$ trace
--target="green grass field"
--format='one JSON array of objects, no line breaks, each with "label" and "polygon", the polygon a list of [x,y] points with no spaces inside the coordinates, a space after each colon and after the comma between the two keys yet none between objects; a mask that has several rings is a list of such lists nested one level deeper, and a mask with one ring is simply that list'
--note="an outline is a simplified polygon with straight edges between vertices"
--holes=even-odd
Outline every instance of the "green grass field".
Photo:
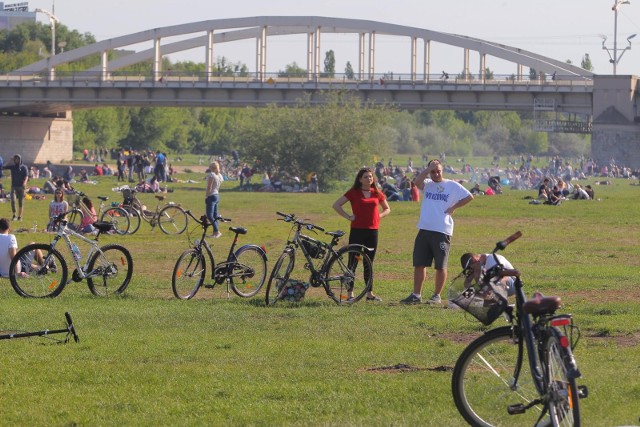
[{"label": "green grass field", "polygon": [[[404,307],[397,304],[412,288],[411,255],[420,205],[395,201],[391,215],[383,220],[375,273],[375,290],[384,302],[337,306],[317,290],[308,293],[304,303],[264,307],[264,289],[254,298],[227,297],[226,288],[202,289],[193,301],[178,301],[171,293],[171,273],[178,255],[188,247],[188,235],[167,236],[144,223],[135,236],[102,236],[102,243],[118,242],[129,248],[134,258],[134,277],[125,296],[102,299],[91,296],[84,282],[69,284],[58,298],[42,300],[23,299],[16,295],[7,279],[0,279],[0,331],[54,329],[64,326],[64,311],[72,313],[82,342],[59,345],[42,338],[3,340],[0,355],[2,425],[56,426],[89,425],[407,425],[462,426],[450,392],[451,370],[465,345],[484,331],[482,325],[461,311],[424,305]],[[612,185],[595,187],[599,201],[568,201],[557,207],[530,204],[523,198],[536,192],[507,191],[502,196],[482,196],[457,212],[449,272],[451,278],[460,271],[458,257],[466,251],[490,251],[496,242],[520,229],[524,235],[503,254],[521,270],[528,294],[536,290],[561,296],[565,304],[563,311],[573,313],[583,335],[575,354],[584,377],[578,383],[588,385],[591,396],[581,402],[584,426],[638,425],[640,393],[640,320],[638,280],[640,225],[639,211],[640,187],[615,179]],[[276,219],[275,210],[296,213],[332,231],[349,227],[330,207],[341,192],[329,194],[246,193],[234,191],[236,182],[225,182],[221,196],[221,213],[250,230],[239,242],[266,246],[269,272],[285,242],[290,227]],[[180,175],[201,183],[171,184],[169,198],[201,215],[204,210],[203,174]],[[45,228],[50,197],[43,201],[26,200],[24,220],[12,226]],[[118,201],[115,178],[104,178],[96,185],[76,185],[91,196],[108,195]],[[20,245],[51,240],[47,233],[15,232]],[[225,257],[233,233],[227,232],[214,242],[217,259]],[[433,288],[433,274],[429,271],[424,293],[427,298]],[[9,202],[0,204],[0,216],[11,217]],[[306,273],[298,264],[294,277],[306,280]],[[151,195],[140,195],[150,208],[156,206]]]}]

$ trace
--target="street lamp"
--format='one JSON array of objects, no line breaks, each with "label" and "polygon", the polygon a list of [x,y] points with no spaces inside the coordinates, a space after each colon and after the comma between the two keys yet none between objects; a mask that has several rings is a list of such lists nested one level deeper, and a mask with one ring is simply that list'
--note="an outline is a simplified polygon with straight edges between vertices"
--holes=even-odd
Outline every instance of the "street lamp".
[{"label": "street lamp", "polygon": [[59,23],[59,20],[56,16],[44,9],[36,8],[35,11],[47,15],[50,20],[51,28],[51,56],[55,56],[55,46],[56,48],[55,39],[55,26],[58,21]]},{"label": "street lamp", "polygon": [[614,10],[614,42],[612,51],[605,46],[606,39],[607,40],[606,36],[601,36],[603,39],[602,48],[608,52],[610,59],[610,61],[613,65],[613,75],[617,75],[617,65],[626,51],[631,49],[631,39],[633,38],[638,34],[633,34],[627,38],[628,46],[627,45],[618,56],[617,37],[617,30],[618,10],[620,5],[626,4],[630,4],[630,0],[617,0],[612,7],[613,12]]}]

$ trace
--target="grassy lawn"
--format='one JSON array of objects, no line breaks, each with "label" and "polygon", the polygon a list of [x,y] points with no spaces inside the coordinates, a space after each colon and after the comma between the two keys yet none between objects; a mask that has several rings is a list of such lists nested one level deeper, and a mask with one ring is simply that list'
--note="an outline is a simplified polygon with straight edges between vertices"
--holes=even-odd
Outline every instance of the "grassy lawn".
[{"label": "grassy lawn", "polygon": [[[131,250],[134,260],[134,277],[125,296],[106,299],[92,297],[84,282],[69,284],[58,298],[43,300],[20,299],[5,278],[0,281],[0,331],[56,329],[63,326],[65,310],[72,313],[82,342],[59,345],[42,338],[3,340],[0,361],[2,425],[64,426],[77,425],[417,425],[452,426],[464,423],[453,403],[450,390],[451,370],[465,345],[484,331],[482,325],[461,311],[424,305],[405,307],[397,304],[412,288],[411,255],[420,205],[395,201],[391,215],[383,220],[375,273],[375,289],[384,302],[337,306],[322,291],[311,290],[303,303],[264,307],[264,290],[250,300],[227,294],[226,286],[201,290],[194,300],[178,301],[171,292],[171,273],[178,255],[187,248],[189,235],[167,236],[143,223],[135,236],[102,236],[102,243],[119,242]],[[640,396],[640,316],[637,271],[640,266],[640,219],[638,215],[640,188],[622,180],[612,180],[614,185],[595,187],[599,201],[567,201],[560,206],[530,205],[524,197],[536,193],[506,190],[504,195],[480,197],[457,212],[449,275],[459,273],[459,256],[466,251],[490,251],[496,242],[520,229],[524,235],[503,254],[521,271],[528,295],[535,290],[563,297],[564,311],[573,313],[583,335],[575,354],[591,396],[581,402],[585,426],[637,425]],[[237,182],[224,182],[221,198],[221,213],[249,230],[239,243],[257,243],[267,248],[269,272],[285,243],[290,228],[276,218],[275,210],[299,214],[330,230],[347,229],[348,223],[330,208],[341,192],[322,194],[247,193],[234,191]],[[178,177],[198,183],[175,183],[167,197],[201,215],[204,210],[203,174],[182,174]],[[23,223],[13,223],[14,229],[46,226],[49,198],[27,201]],[[92,197],[103,194],[120,201],[114,178],[103,177],[97,185],[76,185]],[[224,229],[214,248],[218,261],[225,257],[233,234]],[[16,232],[19,244],[50,241],[47,233]],[[12,216],[9,202],[0,204],[0,217]],[[429,271],[424,293],[427,297],[433,289],[433,274]],[[307,279],[303,265],[297,265],[294,278]],[[152,195],[140,195],[149,207],[156,207]],[[191,224],[191,239],[199,234]]]}]

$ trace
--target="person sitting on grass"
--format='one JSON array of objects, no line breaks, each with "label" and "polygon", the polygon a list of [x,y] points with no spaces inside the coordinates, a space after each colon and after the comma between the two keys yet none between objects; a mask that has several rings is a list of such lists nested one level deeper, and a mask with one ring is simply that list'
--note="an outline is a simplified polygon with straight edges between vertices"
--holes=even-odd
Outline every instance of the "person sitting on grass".
[{"label": "person sitting on grass", "polygon": [[83,204],[87,207],[82,209],[83,214],[81,223],[79,228],[81,233],[94,233],[97,231],[93,225],[97,220],[97,215],[94,207],[93,206],[92,202],[87,196],[82,199]]},{"label": "person sitting on grass", "polygon": [[[10,223],[8,219],[4,218],[0,218],[0,277],[9,277],[9,271],[10,265],[18,250],[17,241],[15,235],[9,233],[10,229]],[[33,266],[34,261],[41,265],[43,264],[43,257],[40,250],[39,250],[29,252],[29,257],[22,260],[16,264],[16,274],[22,277],[26,277]]]}]

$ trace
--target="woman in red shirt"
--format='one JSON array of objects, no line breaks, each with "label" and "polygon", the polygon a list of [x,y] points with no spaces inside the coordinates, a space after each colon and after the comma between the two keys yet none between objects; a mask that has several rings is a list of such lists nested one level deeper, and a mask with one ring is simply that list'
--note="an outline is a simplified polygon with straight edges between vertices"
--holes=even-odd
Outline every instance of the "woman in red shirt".
[{"label": "woman in red shirt", "polygon": [[[368,253],[373,263],[378,243],[378,231],[381,218],[387,216],[390,212],[390,207],[383,192],[379,190],[375,184],[375,176],[371,168],[363,168],[358,171],[352,188],[334,202],[333,208],[339,215],[351,221],[351,225],[349,237],[349,244],[360,244],[373,249]],[[366,298],[369,301],[382,301],[379,297],[373,294],[373,285]],[[349,201],[351,205],[352,214],[348,214],[343,207]]]}]

